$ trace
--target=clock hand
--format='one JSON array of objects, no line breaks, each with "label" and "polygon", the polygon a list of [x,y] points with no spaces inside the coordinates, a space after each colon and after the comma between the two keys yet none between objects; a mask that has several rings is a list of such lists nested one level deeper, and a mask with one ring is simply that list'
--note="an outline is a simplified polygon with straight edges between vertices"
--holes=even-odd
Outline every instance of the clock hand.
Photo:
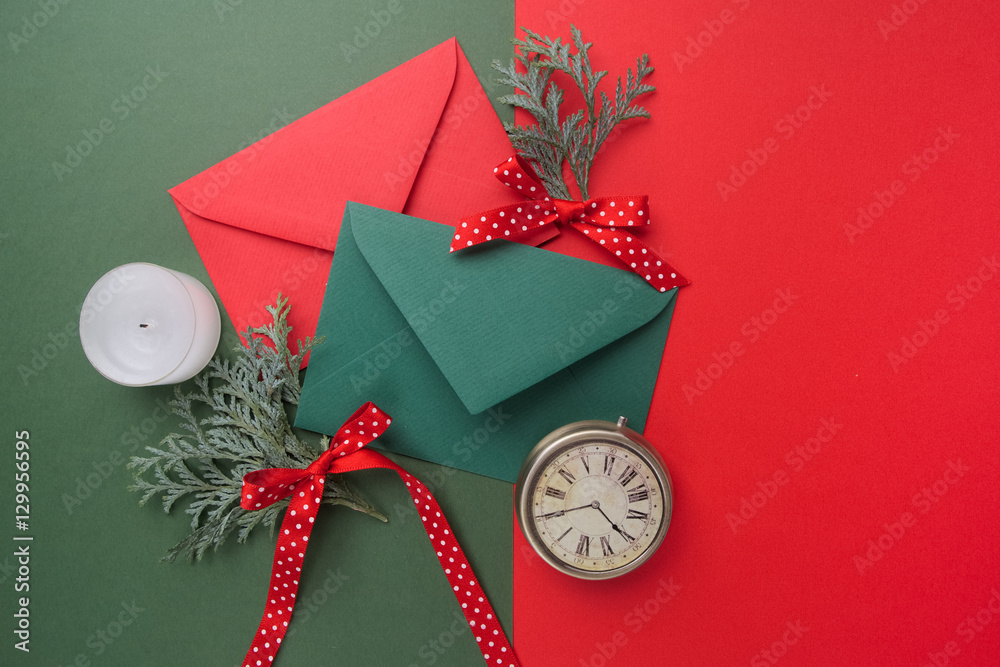
[{"label": "clock hand", "polygon": [[548,519],[555,518],[580,509],[589,508],[593,506],[592,503],[590,503],[573,508],[561,510],[558,510],[537,516],[536,518],[543,519]]},{"label": "clock hand", "polygon": [[600,506],[598,502],[595,500],[592,506],[599,511],[604,518],[610,523],[615,530],[619,530],[616,525],[607,515]]},{"label": "clock hand", "polygon": [[616,524],[610,519],[600,506],[598,502],[596,501],[591,505],[598,510],[611,525],[612,529],[616,531],[625,539],[630,543],[633,542],[635,538],[633,538],[625,532]]},{"label": "clock hand", "polygon": [[635,539],[618,526],[612,523],[612,528],[617,531],[620,535],[630,543],[634,542]]},{"label": "clock hand", "polygon": [[593,503],[588,503],[584,505],[583,505],[573,508],[565,510],[565,512],[569,512],[574,511],[581,509],[593,507]]}]

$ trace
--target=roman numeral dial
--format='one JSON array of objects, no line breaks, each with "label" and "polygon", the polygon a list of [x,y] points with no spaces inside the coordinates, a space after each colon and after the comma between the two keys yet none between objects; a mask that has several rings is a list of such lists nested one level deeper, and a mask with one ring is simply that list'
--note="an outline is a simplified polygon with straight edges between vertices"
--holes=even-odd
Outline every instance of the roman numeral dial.
[{"label": "roman numeral dial", "polygon": [[604,556],[610,556],[614,555],[614,551],[612,548],[609,536],[601,536],[600,539],[602,550]]},{"label": "roman numeral dial", "polygon": [[[671,494],[670,481],[656,454],[642,436],[619,423],[590,421],[573,424],[553,432],[539,443],[526,460],[517,487],[519,524],[532,547],[552,566],[574,576],[596,579],[619,575],[645,562],[662,542],[671,514]],[[580,429],[580,436],[575,438],[575,427]]]},{"label": "roman numeral dial", "polygon": [[629,503],[637,503],[649,500],[649,490],[644,487],[640,487],[640,488],[628,493],[628,499]]}]

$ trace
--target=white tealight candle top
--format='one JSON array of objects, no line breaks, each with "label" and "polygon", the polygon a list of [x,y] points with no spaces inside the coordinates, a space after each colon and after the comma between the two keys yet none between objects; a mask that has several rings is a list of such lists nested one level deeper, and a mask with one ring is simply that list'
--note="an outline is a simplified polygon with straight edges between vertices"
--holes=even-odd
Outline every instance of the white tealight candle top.
[{"label": "white tealight candle top", "polygon": [[119,384],[130,386],[143,386],[179,383],[192,377],[204,368],[216,350],[221,332],[221,319],[217,304],[207,288],[191,276],[147,263],[133,263],[116,268],[97,281],[85,300],[80,319],[80,338],[87,358],[102,375]]}]

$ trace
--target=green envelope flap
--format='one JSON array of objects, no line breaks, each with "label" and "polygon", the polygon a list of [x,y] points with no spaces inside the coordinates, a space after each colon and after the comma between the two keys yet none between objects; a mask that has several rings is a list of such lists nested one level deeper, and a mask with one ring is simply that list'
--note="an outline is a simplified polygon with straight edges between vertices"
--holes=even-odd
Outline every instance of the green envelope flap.
[{"label": "green envelope flap", "polygon": [[[497,243],[452,254],[448,250],[453,230],[448,226],[349,201],[345,213],[363,257],[432,359],[471,415],[478,414],[549,377],[646,324],[666,308],[675,292],[657,293],[633,273],[516,243]],[[629,296],[627,307],[618,307],[624,294]]]},{"label": "green envelope flap", "polygon": [[[312,350],[295,419],[296,427],[332,435],[359,404],[370,399],[394,418],[393,426],[372,444],[376,447],[442,465],[430,479],[420,478],[434,489],[448,486],[455,468],[514,483],[525,456],[543,435],[568,423],[588,419],[614,420],[626,415],[632,428],[643,431],[678,290],[666,293],[670,303],[648,323],[581,360],[479,414],[470,414],[424,347],[359,249],[350,220],[346,218],[340,232],[317,330],[326,341]],[[644,281],[631,292],[621,293],[612,308],[628,309],[633,298],[650,288]]]}]

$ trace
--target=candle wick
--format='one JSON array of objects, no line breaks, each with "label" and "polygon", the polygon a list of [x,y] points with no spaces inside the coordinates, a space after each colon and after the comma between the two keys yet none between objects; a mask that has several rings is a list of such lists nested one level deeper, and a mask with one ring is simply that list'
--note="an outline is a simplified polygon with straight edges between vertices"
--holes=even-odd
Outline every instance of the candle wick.
[{"label": "candle wick", "polygon": [[143,323],[138,325],[140,326],[138,327],[142,328],[146,328],[150,325]]}]

